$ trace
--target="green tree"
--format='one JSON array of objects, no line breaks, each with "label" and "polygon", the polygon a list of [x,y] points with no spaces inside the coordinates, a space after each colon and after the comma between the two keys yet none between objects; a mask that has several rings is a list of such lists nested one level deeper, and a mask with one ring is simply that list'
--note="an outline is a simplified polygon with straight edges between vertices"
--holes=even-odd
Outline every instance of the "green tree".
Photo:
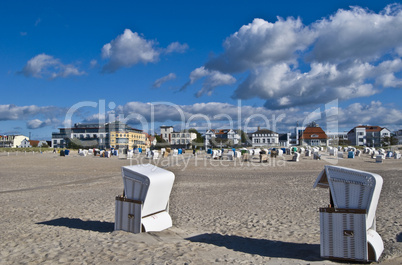
[{"label": "green tree", "polygon": [[391,137],[387,136],[382,137],[381,142],[382,145],[384,146],[397,145],[398,143],[398,138],[393,135],[389,136]]}]

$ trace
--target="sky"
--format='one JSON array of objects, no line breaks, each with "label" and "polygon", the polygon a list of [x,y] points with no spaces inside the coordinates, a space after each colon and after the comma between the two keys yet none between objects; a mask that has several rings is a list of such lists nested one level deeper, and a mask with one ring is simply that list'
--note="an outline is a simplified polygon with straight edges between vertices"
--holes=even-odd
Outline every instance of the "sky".
[{"label": "sky", "polygon": [[239,1],[24,1],[0,1],[0,88],[0,135],[23,134],[37,140],[51,140],[51,133],[75,123],[95,123],[121,120],[135,128],[158,134],[160,125],[172,125],[177,130],[194,127],[202,133],[207,129],[242,129],[247,132],[255,131],[258,127],[270,129],[280,133],[293,132],[296,125],[303,126],[314,120],[327,131],[348,131],[358,125],[379,125],[392,131],[402,129],[402,3],[393,1]]}]

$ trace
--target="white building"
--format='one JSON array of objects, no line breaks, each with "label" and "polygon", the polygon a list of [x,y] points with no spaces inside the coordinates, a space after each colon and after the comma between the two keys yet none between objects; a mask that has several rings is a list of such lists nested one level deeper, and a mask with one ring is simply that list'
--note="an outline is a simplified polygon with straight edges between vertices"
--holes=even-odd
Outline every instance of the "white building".
[{"label": "white building", "polygon": [[212,146],[213,145],[218,145],[223,142],[231,145],[235,145],[239,144],[241,140],[241,136],[235,131],[232,129],[209,129],[205,134],[205,147],[207,148]]},{"label": "white building", "polygon": [[160,126],[161,133],[160,135],[162,139],[169,143],[171,142],[171,134],[172,134],[174,130],[173,126]]},{"label": "white building", "polygon": [[[140,133],[140,130],[134,129],[127,125],[121,122],[117,121],[116,122],[100,124],[86,124],[76,123],[73,127],[69,128],[59,128],[59,132],[52,133],[52,148],[66,148],[70,142],[74,142],[81,146],[86,146],[90,147],[95,146],[98,148],[108,148],[117,143],[110,143],[110,132],[136,132]],[[142,140],[138,142],[138,146],[146,144]]]},{"label": "white building", "polygon": [[398,140],[398,145],[402,145],[402,130],[398,130],[400,131],[397,131],[395,135]]},{"label": "white building", "polygon": [[329,141],[328,145],[332,146],[344,144],[348,141],[348,132],[326,132]]},{"label": "white building", "polygon": [[285,147],[290,147],[291,145],[291,133],[285,133],[283,134],[279,134],[279,145]]},{"label": "white building", "polygon": [[257,131],[251,134],[251,138],[253,148],[254,147],[260,147],[267,146],[265,147],[275,146],[279,146],[279,134],[270,130],[266,129],[258,129]]},{"label": "white building", "polygon": [[171,145],[172,147],[183,148],[189,148],[191,144],[192,146],[192,141],[196,139],[197,138],[197,134],[192,132],[187,131],[189,130],[184,130],[179,132],[175,132],[173,126],[160,126],[161,132],[161,138]]},{"label": "white building", "polygon": [[26,139],[29,140],[29,137],[21,135],[0,135],[0,147],[16,148],[16,147],[20,146],[22,141]]},{"label": "white building", "polygon": [[31,142],[30,144],[30,139],[29,141],[26,137],[26,139],[22,140],[20,145],[17,147],[24,148],[28,148],[32,147]]},{"label": "white building", "polygon": [[381,146],[381,142],[384,137],[390,137],[391,133],[387,128],[383,128],[379,126],[371,126],[364,125],[360,126],[357,126],[350,130],[347,134],[347,135],[350,145],[357,146],[363,146],[376,147]]}]

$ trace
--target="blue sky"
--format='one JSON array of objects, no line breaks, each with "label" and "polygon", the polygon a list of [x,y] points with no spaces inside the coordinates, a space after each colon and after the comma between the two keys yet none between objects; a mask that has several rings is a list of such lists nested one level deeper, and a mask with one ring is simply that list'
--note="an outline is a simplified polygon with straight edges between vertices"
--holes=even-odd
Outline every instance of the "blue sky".
[{"label": "blue sky", "polygon": [[[31,134],[34,139],[51,139],[51,132],[75,122],[94,122],[120,119],[137,128],[149,131],[162,125],[174,125],[177,129],[193,126],[202,132],[207,128],[241,128],[251,132],[259,126],[289,133],[298,121],[301,125],[315,119],[324,127],[330,117],[336,120],[339,131],[349,130],[359,124],[381,125],[392,130],[402,129],[402,78],[402,4],[392,1],[339,1],[225,1],[41,1],[1,1],[0,6],[1,37],[0,46],[0,134]],[[326,121],[317,110],[326,111]]]}]

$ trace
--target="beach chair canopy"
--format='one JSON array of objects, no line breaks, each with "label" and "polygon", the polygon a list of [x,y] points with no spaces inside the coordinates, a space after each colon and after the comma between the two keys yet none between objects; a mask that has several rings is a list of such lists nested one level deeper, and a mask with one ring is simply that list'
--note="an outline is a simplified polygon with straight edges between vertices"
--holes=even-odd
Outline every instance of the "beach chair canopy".
[{"label": "beach chair canopy", "polygon": [[141,215],[142,217],[166,210],[173,185],[175,177],[173,173],[164,169],[155,166],[151,164],[146,164],[142,165],[128,166],[122,167],[122,174],[124,185],[125,196],[129,199],[142,201],[143,205]]},{"label": "beach chair canopy", "polygon": [[329,188],[331,193],[335,208],[344,209],[364,209],[367,213],[367,218],[366,223],[367,227],[372,227],[375,217],[375,213],[378,203],[383,181],[382,177],[377,174],[343,167],[326,165],[323,171],[319,175],[313,187]]}]

